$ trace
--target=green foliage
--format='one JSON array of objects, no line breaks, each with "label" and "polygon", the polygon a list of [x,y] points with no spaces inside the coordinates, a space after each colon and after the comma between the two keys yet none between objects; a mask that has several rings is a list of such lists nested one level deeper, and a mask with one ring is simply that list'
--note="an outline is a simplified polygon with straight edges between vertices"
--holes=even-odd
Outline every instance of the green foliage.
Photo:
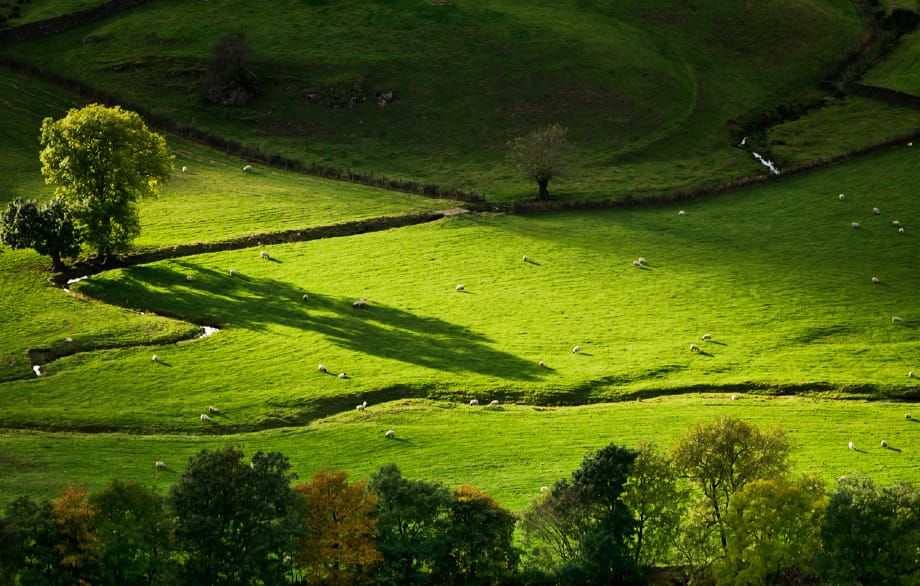
[{"label": "green foliage", "polygon": [[0,220],[0,242],[14,249],[31,248],[40,254],[50,256],[52,260],[52,270],[56,271],[62,268],[62,257],[75,256],[79,251],[82,238],[80,232],[76,229],[70,208],[62,198],[57,197],[40,206],[33,201],[14,200],[9,203]]},{"label": "green foliage", "polygon": [[811,564],[821,545],[820,530],[826,501],[824,484],[816,478],[805,477],[796,481],[780,478],[754,480],[733,496],[725,517],[728,545],[726,557],[715,564],[714,575],[718,584],[784,584],[801,583],[813,578]]},{"label": "green foliage", "polygon": [[171,488],[169,502],[176,517],[175,536],[177,546],[189,553],[181,569],[180,578],[187,584],[247,585],[258,579],[265,584],[281,584],[283,579],[283,556],[290,551],[296,524],[293,515],[295,496],[289,484],[293,478],[287,458],[278,453],[256,453],[249,464],[243,462],[243,452],[228,447],[213,451],[204,450],[191,459],[179,482]]},{"label": "green foliage", "polygon": [[163,137],[148,130],[140,116],[119,107],[109,108],[96,103],[80,109],[73,109],[61,120],[44,119],[41,131],[41,150],[42,172],[46,181],[57,186],[55,193],[65,198],[73,208],[75,216],[85,230],[86,241],[104,257],[125,251],[140,231],[137,201],[156,195],[158,185],[169,178],[171,160]]},{"label": "green foliage", "polygon": [[667,562],[679,533],[688,498],[688,491],[679,484],[677,471],[668,455],[656,452],[652,444],[644,443],[637,447],[637,456],[631,467],[622,498],[623,502],[629,509],[635,520],[635,535],[631,546],[633,562],[638,568],[647,569],[658,563]]},{"label": "green foliage", "polygon": [[554,484],[550,491],[531,502],[521,515],[520,525],[527,566],[548,575],[560,574],[565,566],[575,564],[582,554],[582,543],[592,527],[596,505],[586,496],[587,489],[581,485],[576,486],[565,478]]},{"label": "green foliage", "polygon": [[98,541],[99,557],[102,568],[103,583],[115,586],[169,584],[174,577],[175,568],[171,559],[172,547],[171,542],[172,520],[167,510],[165,499],[152,490],[136,482],[116,479],[100,491],[91,495],[89,501],[98,510],[94,522]]},{"label": "green foliage", "polygon": [[517,138],[509,142],[509,159],[523,178],[536,181],[539,189],[539,198],[544,201],[550,197],[547,187],[550,180],[565,174],[572,164],[572,146],[566,138],[567,129],[557,124],[553,124],[546,127],[533,131],[525,136]]},{"label": "green foliage", "polygon": [[66,586],[68,577],[60,573],[61,557],[58,552],[60,538],[50,502],[46,500],[38,501],[29,497],[20,497],[9,505],[6,512],[7,530],[12,542],[10,549],[15,552],[18,550],[19,580],[23,586],[42,585]]},{"label": "green foliage", "polygon": [[438,546],[438,531],[443,527],[451,496],[449,491],[438,483],[406,479],[396,464],[389,464],[380,468],[371,479],[368,488],[379,496],[374,514],[377,520],[377,543],[383,559],[375,571],[377,580],[382,583],[395,584],[418,584],[425,583],[427,570],[432,566]]},{"label": "green foliage", "polygon": [[920,489],[911,484],[901,484],[889,487],[880,487],[867,478],[845,478],[840,479],[828,503],[821,531],[823,550],[817,562],[822,577],[831,583],[885,584],[900,585],[916,584],[920,578]]},{"label": "green foliage", "polygon": [[723,550],[728,551],[725,517],[733,496],[752,481],[783,474],[788,469],[790,448],[784,431],[779,428],[765,431],[734,417],[724,417],[713,423],[697,426],[674,446],[673,455],[675,464],[682,474],[695,483],[704,496],[704,506],[710,529],[718,533]]},{"label": "green foliage", "polygon": [[515,573],[519,559],[513,536],[516,519],[513,514],[498,505],[489,495],[471,486],[463,485],[456,489],[448,503],[446,518],[439,531],[437,550],[432,562],[431,580],[435,583],[448,585],[461,584],[498,584]]}]

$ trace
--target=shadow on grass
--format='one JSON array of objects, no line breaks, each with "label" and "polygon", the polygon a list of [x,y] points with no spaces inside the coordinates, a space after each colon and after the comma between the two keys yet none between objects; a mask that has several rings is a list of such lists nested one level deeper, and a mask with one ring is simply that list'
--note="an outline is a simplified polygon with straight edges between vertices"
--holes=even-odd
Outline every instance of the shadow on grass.
[{"label": "shadow on grass", "polygon": [[[80,292],[117,305],[126,305],[192,321],[262,331],[273,324],[318,333],[339,346],[360,353],[449,372],[471,372],[521,381],[536,380],[547,374],[531,362],[489,346],[490,339],[466,327],[450,323],[438,318],[421,316],[393,307],[375,304],[372,297],[366,307],[357,310],[352,305],[356,297],[335,297],[306,291],[283,281],[228,274],[178,261],[169,266],[147,265],[124,269],[118,281],[87,281]],[[194,274],[194,281],[186,281],[186,274]],[[309,301],[303,301],[304,293],[309,293]]]}]

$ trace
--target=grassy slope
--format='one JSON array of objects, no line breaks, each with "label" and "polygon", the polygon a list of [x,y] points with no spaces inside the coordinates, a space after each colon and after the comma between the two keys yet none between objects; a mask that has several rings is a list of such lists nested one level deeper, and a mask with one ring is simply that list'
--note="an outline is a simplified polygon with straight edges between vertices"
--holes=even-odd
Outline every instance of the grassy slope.
[{"label": "grassy slope", "polygon": [[[170,366],[151,364],[148,350],[123,350],[72,357],[50,365],[47,379],[5,385],[0,397],[2,420],[69,425],[93,423],[120,427],[200,429],[199,411],[217,400],[237,414],[231,424],[250,425],[268,419],[292,422],[310,414],[350,406],[359,397],[383,398],[415,393],[468,398],[484,393],[539,402],[596,400],[621,396],[626,391],[658,391],[750,383],[916,394],[918,383],[904,375],[920,365],[917,215],[918,150],[906,148],[689,206],[683,218],[672,208],[527,217],[483,216],[348,238],[271,247],[272,262],[249,250],[199,256],[107,273],[83,284],[82,291],[131,307],[218,321],[227,329],[207,341],[158,351]],[[702,356],[690,353],[687,346],[708,331],[716,337]],[[316,373],[318,362],[350,374],[350,381]],[[887,225],[890,218],[899,217],[908,230],[903,235]],[[371,300],[368,310],[354,310],[350,303],[361,296]],[[640,255],[650,259],[644,271],[630,265]],[[892,314],[907,320],[901,327],[891,324]],[[576,356],[569,351],[578,343],[586,351]],[[466,284],[466,294],[453,291],[456,283]],[[883,208],[883,216],[871,216],[872,206]],[[520,262],[524,253],[540,264]]]},{"label": "grassy slope", "polygon": [[[97,488],[113,477],[136,480],[164,490],[178,479],[188,458],[200,449],[239,444],[249,456],[258,450],[278,450],[289,456],[300,478],[307,478],[324,467],[340,468],[365,478],[385,463],[397,463],[409,477],[439,480],[453,486],[467,482],[481,487],[516,511],[538,494],[538,488],[570,474],[587,452],[611,442],[632,446],[646,440],[666,449],[694,424],[731,414],[762,426],[780,426],[788,430],[795,449],[795,470],[818,474],[828,481],[844,474],[862,473],[882,483],[920,480],[916,463],[920,447],[919,423],[904,420],[908,406],[892,403],[818,400],[795,397],[770,398],[745,396],[734,402],[725,395],[691,395],[617,404],[562,408],[537,408],[512,406],[471,408],[460,404],[399,401],[380,405],[372,404],[365,413],[349,412],[304,427],[227,437],[103,435],[3,432],[0,437],[0,508],[19,494],[51,496],[69,483]],[[165,460],[170,469],[160,474],[153,469],[154,460]],[[398,439],[390,442],[382,437],[385,430],[394,428]],[[847,450],[847,441],[854,441],[860,451]],[[887,440],[892,449],[880,449],[879,440]]]},{"label": "grassy slope", "polygon": [[[514,178],[503,158],[507,139],[547,122],[559,121],[570,127],[584,169],[558,188],[560,193],[575,197],[614,196],[648,192],[749,174],[759,169],[749,156],[732,149],[725,128],[726,122],[764,104],[804,97],[829,64],[857,39],[859,23],[850,3],[843,0],[757,3],[728,0],[676,7],[666,1],[606,3],[576,1],[531,3],[470,1],[447,7],[409,0],[370,3],[353,0],[319,3],[225,0],[206,4],[164,0],[122,16],[50,38],[4,50],[80,78],[147,107],[219,133],[311,161],[484,190],[496,198],[527,196],[532,188]],[[264,78],[265,96],[243,109],[230,109],[207,105],[200,97],[196,73],[217,37],[242,27],[246,32],[255,70]],[[304,92],[359,77],[364,80],[372,99],[352,110],[331,110],[304,102]],[[372,92],[396,88],[400,99],[384,109],[374,103]],[[90,32],[105,38],[99,45],[83,46],[79,40]]]},{"label": "grassy slope", "polygon": [[884,87],[918,96],[920,96],[920,31],[916,31],[901,39],[897,48],[880,63],[875,66],[864,76],[863,83]]},{"label": "grassy slope", "polygon": [[[27,3],[20,4],[20,16],[9,21],[8,26],[17,26],[54,17],[104,4],[105,0],[31,0]],[[0,5],[12,6],[16,0],[4,0]]]},{"label": "grassy slope", "polygon": [[863,98],[850,97],[809,113],[797,120],[784,123],[771,128],[767,135],[768,147],[780,168],[793,164],[799,164],[845,154],[858,147],[884,141],[890,137],[920,132],[920,111]]}]

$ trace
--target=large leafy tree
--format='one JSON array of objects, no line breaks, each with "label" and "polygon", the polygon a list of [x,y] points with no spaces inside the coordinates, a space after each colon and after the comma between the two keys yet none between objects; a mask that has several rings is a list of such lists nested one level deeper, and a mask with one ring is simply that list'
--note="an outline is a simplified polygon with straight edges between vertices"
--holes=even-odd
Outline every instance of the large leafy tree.
[{"label": "large leafy tree", "polygon": [[165,499],[152,490],[132,481],[113,480],[107,487],[90,496],[90,502],[97,510],[95,522],[100,562],[102,566],[105,583],[115,585],[146,585],[169,582],[173,576],[172,571],[170,534],[173,527],[166,506]]},{"label": "large leafy tree", "polygon": [[60,271],[63,267],[62,257],[75,256],[79,251],[82,238],[76,227],[72,212],[63,199],[57,196],[42,206],[31,200],[26,201],[17,198],[9,203],[0,220],[0,242],[14,249],[32,249],[40,254],[49,256],[52,260],[51,271]]},{"label": "large leafy tree", "polygon": [[540,496],[525,509],[520,520],[523,547],[526,553],[529,568],[547,574],[556,574],[567,564],[575,563],[582,551],[581,546],[585,537],[591,529],[597,508],[586,496],[584,487],[574,485],[566,478],[555,483],[550,491]]},{"label": "large leafy tree", "polygon": [[542,128],[538,129],[524,136],[513,139],[508,143],[509,151],[509,159],[523,178],[535,181],[538,186],[540,199],[545,200],[549,198],[548,185],[551,179],[561,176],[570,168],[572,159],[571,154],[573,148],[566,137],[567,129],[557,124],[553,124]]},{"label": "large leafy tree", "polygon": [[369,569],[382,558],[375,543],[376,520],[370,515],[377,502],[376,495],[367,491],[364,481],[349,483],[347,473],[323,470],[309,482],[298,486],[294,489],[306,497],[306,508],[302,518],[308,532],[298,542],[295,561],[317,580],[332,584],[350,584],[358,582],[367,576]]},{"label": "large leafy tree", "polygon": [[44,119],[41,130],[41,152],[42,172],[47,183],[57,186],[55,194],[64,197],[74,210],[75,216],[85,231],[86,240],[104,258],[125,251],[140,232],[138,200],[155,196],[159,184],[167,180],[171,169],[171,160],[164,138],[148,129],[138,114],[115,107],[93,104],[80,109],[72,109],[60,120]]},{"label": "large leafy tree", "polygon": [[506,582],[515,573],[519,558],[513,537],[516,519],[513,514],[499,506],[489,495],[471,486],[460,486],[455,491],[449,505],[445,524],[439,533],[440,541],[438,552],[433,560],[432,582],[439,584],[498,584]]},{"label": "large leafy tree", "polygon": [[727,556],[714,565],[714,575],[718,584],[752,584],[801,583],[811,574],[811,564],[821,545],[820,532],[822,518],[826,502],[824,486],[820,480],[806,477],[794,482],[783,478],[753,480],[732,498],[725,518],[728,542]]},{"label": "large leafy tree", "polygon": [[69,575],[61,571],[61,557],[59,547],[61,541],[51,502],[46,500],[37,501],[29,497],[19,497],[7,507],[4,532],[4,552],[9,552],[10,558],[4,557],[3,562],[4,570],[7,575],[18,575],[19,583],[24,585],[31,584],[63,585],[68,583]]},{"label": "large leafy tree", "polygon": [[378,582],[400,584],[424,583],[438,545],[438,531],[443,526],[451,496],[449,491],[440,484],[404,478],[396,465],[390,464],[382,467],[371,479],[369,489],[377,494],[378,500],[374,511],[377,521],[377,543],[383,559],[375,571]]},{"label": "large leafy tree", "polygon": [[56,499],[52,502],[52,512],[58,531],[58,540],[55,547],[60,559],[58,571],[61,575],[66,576],[69,583],[93,583],[98,574],[97,535],[93,524],[97,509],[87,501],[87,491],[81,488],[68,488]]},{"label": "large leafy tree", "polygon": [[187,554],[180,576],[186,583],[200,585],[278,584],[283,582],[283,558],[291,549],[298,525],[294,513],[294,493],[289,484],[294,478],[287,458],[279,453],[256,453],[248,464],[243,461],[243,453],[235,448],[228,447],[213,451],[203,451],[191,459],[179,482],[171,489],[169,500],[175,516],[175,537],[177,546]]},{"label": "large leafy tree", "polygon": [[716,531],[723,552],[727,551],[727,537],[724,517],[728,509],[732,496],[754,480],[779,476],[788,470],[789,446],[784,432],[780,429],[765,431],[735,418],[725,417],[713,423],[698,425],[675,446],[673,456],[677,469],[700,488],[704,497],[702,505],[705,509],[705,517],[708,525]]},{"label": "large leafy tree", "polygon": [[818,565],[824,578],[831,584],[920,584],[920,488],[905,484],[879,488],[870,480],[858,478],[842,478],[829,500],[821,532],[823,548]]}]

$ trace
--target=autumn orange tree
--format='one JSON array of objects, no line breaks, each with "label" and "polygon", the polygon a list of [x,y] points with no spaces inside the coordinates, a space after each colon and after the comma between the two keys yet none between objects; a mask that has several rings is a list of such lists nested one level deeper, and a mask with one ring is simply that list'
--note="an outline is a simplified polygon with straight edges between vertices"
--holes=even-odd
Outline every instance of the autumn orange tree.
[{"label": "autumn orange tree", "polygon": [[302,518],[308,534],[299,540],[295,559],[297,564],[316,579],[331,584],[349,584],[358,582],[381,557],[375,541],[376,519],[370,514],[377,502],[376,495],[368,491],[364,481],[349,483],[347,473],[324,470],[317,474],[310,482],[296,486],[294,490],[305,497],[307,502]]},{"label": "autumn orange tree", "polygon": [[94,523],[97,508],[87,502],[87,490],[72,487],[67,489],[56,499],[52,502],[52,514],[58,529],[58,541],[55,548],[59,556],[61,574],[69,576],[76,584],[93,574],[93,570],[96,563],[97,539]]}]

